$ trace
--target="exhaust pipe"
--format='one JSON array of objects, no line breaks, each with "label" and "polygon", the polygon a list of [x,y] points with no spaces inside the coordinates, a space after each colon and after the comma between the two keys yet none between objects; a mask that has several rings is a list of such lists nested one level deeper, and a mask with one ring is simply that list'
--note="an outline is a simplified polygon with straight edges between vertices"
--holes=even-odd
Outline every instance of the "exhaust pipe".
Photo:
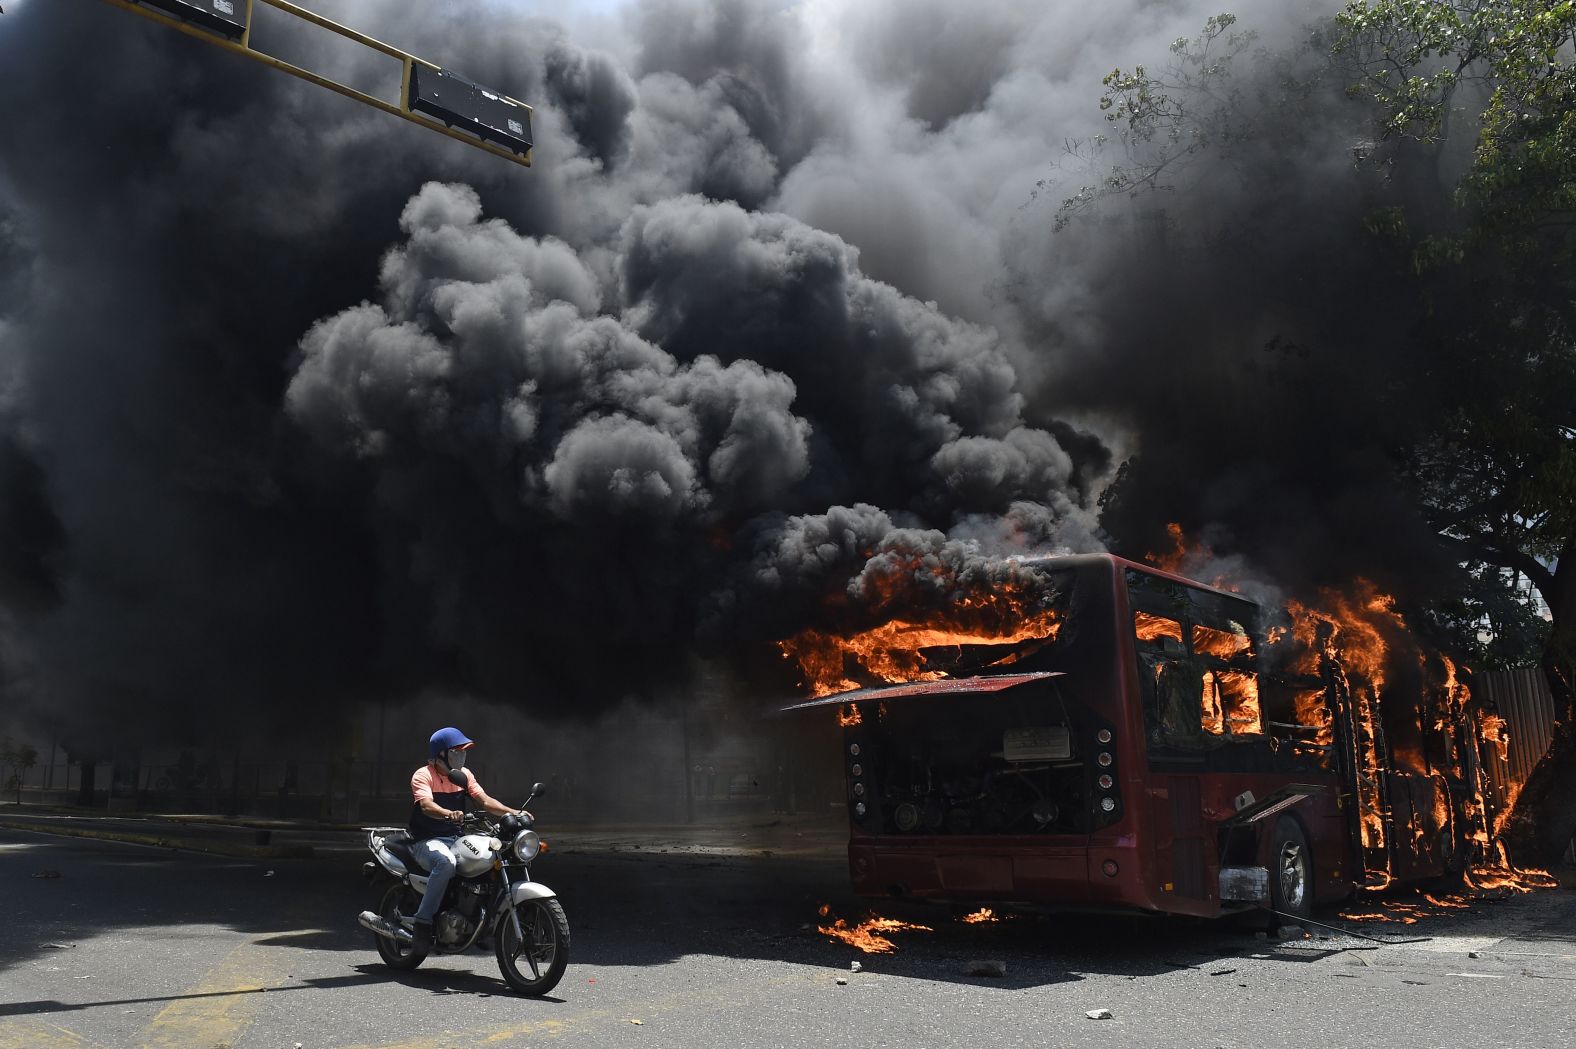
[{"label": "exhaust pipe", "polygon": [[358,920],[360,925],[380,936],[403,945],[410,945],[413,940],[413,934],[401,926],[393,924],[369,910],[360,913]]}]

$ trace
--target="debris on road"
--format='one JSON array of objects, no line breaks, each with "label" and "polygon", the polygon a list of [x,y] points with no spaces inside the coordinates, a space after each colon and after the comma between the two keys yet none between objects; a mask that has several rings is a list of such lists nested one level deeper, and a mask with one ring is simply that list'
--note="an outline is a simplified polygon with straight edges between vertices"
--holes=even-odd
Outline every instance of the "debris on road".
[{"label": "debris on road", "polygon": [[631,1019],[629,1024],[640,1026],[638,1025],[643,1025],[643,1021],[639,1019]]},{"label": "debris on road", "polygon": [[1227,968],[1225,969],[1217,970],[1210,972],[1210,976],[1220,976],[1232,974],[1237,972],[1237,969],[1233,968]]},{"label": "debris on road", "polygon": [[31,876],[36,879],[57,879],[62,877],[61,873],[57,870],[41,870]]},{"label": "debris on road", "polygon": [[859,961],[855,960],[850,963],[850,971],[855,973],[862,972],[862,966]]},{"label": "debris on road", "polygon": [[40,945],[43,949],[71,949],[76,947],[75,943],[48,942]]},{"label": "debris on road", "polygon": [[1113,1013],[1108,1008],[1100,1008],[1086,1011],[1086,1017],[1093,1020],[1106,1020],[1114,1018]]},{"label": "debris on road", "polygon": [[849,982],[846,977],[840,976],[836,978],[835,982],[837,986],[846,986]]},{"label": "debris on road", "polygon": [[968,962],[965,969],[966,975],[998,978],[1006,976],[1006,967],[1004,962],[997,960],[977,960]]}]

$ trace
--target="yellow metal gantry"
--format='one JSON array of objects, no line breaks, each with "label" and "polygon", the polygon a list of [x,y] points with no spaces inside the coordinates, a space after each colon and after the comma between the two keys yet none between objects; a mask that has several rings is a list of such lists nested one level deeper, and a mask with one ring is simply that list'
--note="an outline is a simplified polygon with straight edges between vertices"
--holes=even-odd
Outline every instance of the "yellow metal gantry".
[{"label": "yellow metal gantry", "polygon": [[[435,73],[443,73],[441,67],[285,0],[236,0],[245,5],[245,26],[237,39],[230,39],[160,10],[150,9],[133,0],[103,0],[109,4],[276,69],[523,166],[532,166],[532,151],[530,147],[518,152],[448,126],[412,110],[409,105],[409,91],[413,73],[418,66]],[[372,95],[254,48],[251,44],[254,6],[262,3],[397,60],[402,66],[400,97],[395,103]],[[529,105],[499,94],[498,99],[523,109],[528,121],[532,111]]]}]

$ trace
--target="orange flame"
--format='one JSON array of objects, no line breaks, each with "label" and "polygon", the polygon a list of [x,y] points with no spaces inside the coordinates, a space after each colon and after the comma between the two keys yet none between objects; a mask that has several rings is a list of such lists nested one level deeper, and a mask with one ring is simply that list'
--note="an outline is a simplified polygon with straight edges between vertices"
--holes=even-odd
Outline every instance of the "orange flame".
[{"label": "orange flame", "polygon": [[[1468,882],[1475,887],[1522,891],[1550,883],[1543,872],[1517,870],[1509,864],[1499,837],[1520,785],[1496,789],[1483,764],[1509,757],[1505,720],[1476,706],[1453,661],[1423,644],[1411,633],[1393,598],[1361,577],[1346,588],[1321,590],[1313,606],[1290,601],[1291,628],[1270,627],[1266,640],[1293,674],[1309,679],[1292,689],[1293,716],[1319,747],[1333,748],[1340,734],[1347,765],[1353,769],[1365,888],[1377,890],[1394,882],[1393,859],[1410,852],[1410,862],[1438,861],[1438,843],[1452,839],[1472,846]],[[1256,704],[1243,698],[1235,720],[1228,671],[1216,667],[1205,677],[1203,725],[1212,734],[1253,730]],[[1174,549],[1149,559],[1167,570],[1204,569],[1216,558],[1203,544],[1189,543],[1178,526],[1168,527]],[[1193,638],[1193,651],[1231,662],[1246,646],[1231,634],[1199,628]],[[1432,783],[1431,796],[1407,799],[1421,776]],[[1458,806],[1452,804],[1451,783],[1464,783],[1468,791]],[[1414,811],[1418,814],[1401,823],[1396,813]],[[1335,731],[1342,722],[1350,727],[1346,734]],[[1399,791],[1394,808],[1389,795]]]},{"label": "orange flame", "polygon": [[1193,640],[1195,652],[1220,659],[1229,660],[1249,654],[1252,646],[1252,639],[1246,634],[1240,634],[1196,624],[1193,628]]},{"label": "orange flame", "polygon": [[1360,837],[1365,851],[1370,883],[1389,883],[1388,859],[1380,858],[1385,847],[1387,808],[1384,798],[1384,743],[1378,718],[1379,700],[1387,679],[1390,644],[1386,637],[1406,633],[1405,621],[1394,609],[1394,598],[1380,592],[1370,581],[1358,578],[1348,594],[1326,589],[1320,593],[1321,608],[1315,610],[1292,600],[1289,604],[1295,640],[1300,650],[1295,670],[1306,675],[1325,671],[1337,691],[1346,697],[1353,721]]},{"label": "orange flame", "polygon": [[1180,645],[1183,641],[1181,624],[1173,619],[1141,611],[1134,613],[1136,637],[1141,642],[1154,642],[1164,639],[1172,639]]},{"label": "orange flame", "polygon": [[778,644],[784,656],[797,662],[807,688],[815,696],[825,696],[875,683],[893,684],[942,679],[947,673],[930,665],[925,651],[966,646],[1009,646],[1034,641],[1054,641],[1064,618],[1059,610],[1039,607],[1044,594],[1034,577],[983,582],[950,597],[945,606],[921,623],[895,613],[908,607],[903,592],[907,577],[899,577],[873,586],[875,604],[894,613],[890,619],[871,628],[844,636],[810,628]]},{"label": "orange flame", "polygon": [[[896,949],[895,944],[883,934],[904,931],[932,932],[931,927],[889,918],[872,917],[854,926],[849,926],[845,919],[838,918],[830,925],[818,925],[818,931],[836,941],[850,945],[865,953],[876,954],[893,953]],[[830,914],[829,906],[822,905],[818,912],[823,919]]]},{"label": "orange flame", "polygon": [[1296,692],[1293,700],[1296,720],[1298,724],[1314,729],[1313,742],[1320,746],[1328,746],[1333,743],[1334,733],[1333,727],[1334,719],[1327,699],[1323,690],[1315,689],[1305,689]]},{"label": "orange flame", "polygon": [[[1172,550],[1162,553],[1149,553],[1145,559],[1165,571],[1179,572],[1187,559],[1194,551],[1192,545],[1186,540],[1182,526],[1176,522],[1167,523],[1166,530],[1173,544]],[[1200,546],[1199,551],[1205,550]]]},{"label": "orange flame", "polygon": [[1482,729],[1482,738],[1496,747],[1499,759],[1504,762],[1509,760],[1508,752],[1510,737],[1505,719],[1496,713],[1486,713],[1481,717]]},{"label": "orange flame", "polygon": [[981,908],[980,910],[964,916],[961,920],[966,923],[975,924],[997,922],[1001,920],[990,908]]}]

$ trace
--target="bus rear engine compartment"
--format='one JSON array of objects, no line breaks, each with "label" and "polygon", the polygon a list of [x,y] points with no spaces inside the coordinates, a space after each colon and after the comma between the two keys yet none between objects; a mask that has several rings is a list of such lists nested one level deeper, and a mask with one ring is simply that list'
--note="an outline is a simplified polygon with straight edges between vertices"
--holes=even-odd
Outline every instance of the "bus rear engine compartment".
[{"label": "bus rear engine compartment", "polygon": [[868,704],[871,712],[845,728],[850,806],[855,825],[870,834],[914,836],[945,835],[1049,835],[1088,834],[1092,828],[1091,776],[1103,774],[1090,771],[1094,758],[1079,737],[1093,734],[1072,723],[1054,701],[1039,691],[1037,703],[971,696],[954,699],[935,697],[919,703]]}]

